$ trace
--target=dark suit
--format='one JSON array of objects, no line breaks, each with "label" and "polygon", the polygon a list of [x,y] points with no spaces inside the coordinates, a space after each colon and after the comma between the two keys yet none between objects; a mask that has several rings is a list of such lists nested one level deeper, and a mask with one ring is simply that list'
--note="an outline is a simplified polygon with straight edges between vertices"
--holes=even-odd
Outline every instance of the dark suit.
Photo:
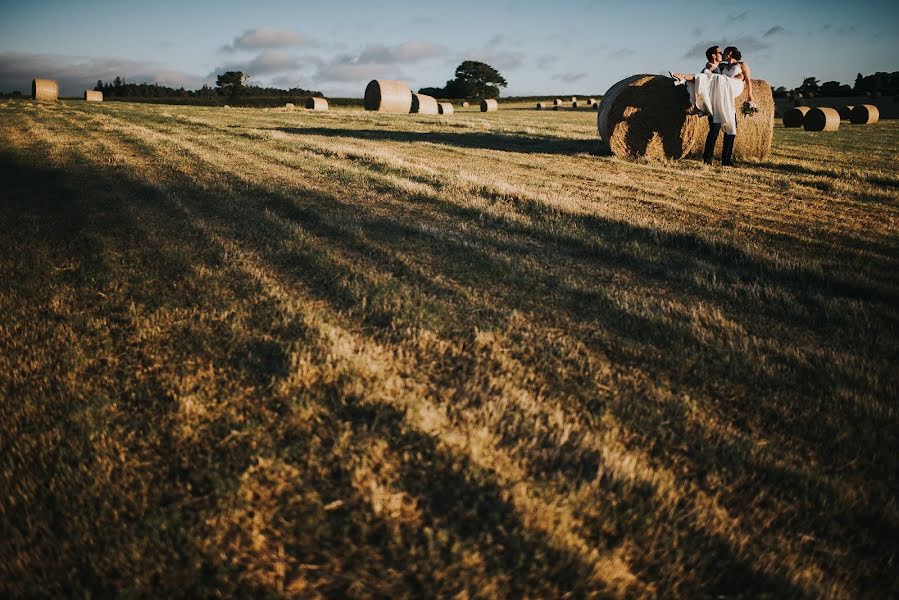
[{"label": "dark suit", "polygon": [[[709,131],[704,148],[703,161],[707,164],[712,164],[714,151],[722,125],[719,123],[713,123],[713,119],[711,115],[709,117]],[[725,133],[724,138],[721,161],[724,166],[733,165],[733,151],[735,135]],[[720,74],[720,66],[713,70],[708,68],[710,66],[707,62],[706,69],[711,73]]]}]

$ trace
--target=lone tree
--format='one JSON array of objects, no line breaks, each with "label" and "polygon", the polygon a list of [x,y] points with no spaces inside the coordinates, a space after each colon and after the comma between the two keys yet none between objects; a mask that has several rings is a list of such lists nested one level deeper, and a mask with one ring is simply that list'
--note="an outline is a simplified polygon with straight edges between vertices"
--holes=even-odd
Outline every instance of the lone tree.
[{"label": "lone tree", "polygon": [[237,95],[243,90],[249,77],[240,71],[229,71],[217,76],[216,85],[223,94],[232,95]]},{"label": "lone tree", "polygon": [[498,71],[486,63],[468,60],[461,63],[455,71],[455,79],[447,81],[445,88],[422,88],[419,92],[425,94],[448,98],[499,98],[500,88],[507,87],[507,82]]}]

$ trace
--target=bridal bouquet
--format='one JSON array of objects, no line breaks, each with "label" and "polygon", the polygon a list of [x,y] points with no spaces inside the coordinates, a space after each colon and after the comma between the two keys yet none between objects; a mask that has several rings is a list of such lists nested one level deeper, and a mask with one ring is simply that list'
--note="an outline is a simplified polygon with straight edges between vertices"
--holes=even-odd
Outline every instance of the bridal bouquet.
[{"label": "bridal bouquet", "polygon": [[741,111],[744,116],[751,116],[759,112],[758,106],[753,102],[746,100],[741,107]]}]

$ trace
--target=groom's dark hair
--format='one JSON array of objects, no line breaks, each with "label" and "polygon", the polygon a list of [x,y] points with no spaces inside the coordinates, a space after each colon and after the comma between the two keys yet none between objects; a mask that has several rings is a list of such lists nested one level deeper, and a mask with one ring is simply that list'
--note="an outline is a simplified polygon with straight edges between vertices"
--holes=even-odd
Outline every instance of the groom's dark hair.
[{"label": "groom's dark hair", "polygon": [[706,50],[705,54],[707,59],[707,61],[711,62],[716,53],[715,51],[720,47],[717,45],[710,47]]}]

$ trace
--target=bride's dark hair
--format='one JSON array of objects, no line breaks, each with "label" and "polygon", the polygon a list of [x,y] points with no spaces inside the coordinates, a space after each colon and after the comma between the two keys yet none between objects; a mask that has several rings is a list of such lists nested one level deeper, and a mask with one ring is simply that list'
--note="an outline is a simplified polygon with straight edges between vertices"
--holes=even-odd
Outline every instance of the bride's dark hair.
[{"label": "bride's dark hair", "polygon": [[728,47],[724,49],[723,54],[728,54],[729,52],[731,56],[738,61],[742,60],[742,55],[740,51],[735,47]]}]

